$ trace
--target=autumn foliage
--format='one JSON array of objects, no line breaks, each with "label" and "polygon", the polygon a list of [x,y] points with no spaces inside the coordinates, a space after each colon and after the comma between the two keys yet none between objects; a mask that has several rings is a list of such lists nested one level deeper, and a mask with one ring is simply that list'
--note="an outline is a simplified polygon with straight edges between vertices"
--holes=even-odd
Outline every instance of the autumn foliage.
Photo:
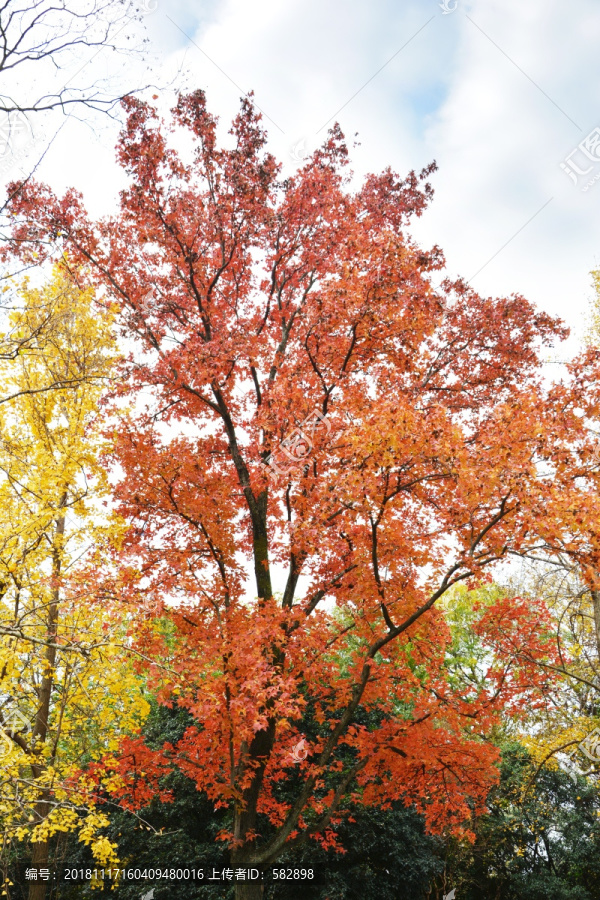
[{"label": "autumn foliage", "polygon": [[[114,847],[102,831],[109,821],[77,774],[92,760],[100,760],[126,734],[138,729],[148,710],[138,677],[119,649],[126,631],[118,617],[101,611],[88,575],[90,566],[98,566],[97,552],[119,536],[119,523],[114,516],[100,514],[111,490],[99,456],[107,449],[98,418],[98,402],[109,382],[116,352],[109,321],[95,315],[92,290],[79,291],[60,264],[40,289],[25,281],[14,285],[9,330],[2,335],[0,421],[0,819],[5,857],[13,855],[24,841],[32,841],[34,866],[47,869],[50,843],[61,833],[71,832],[90,847],[100,865],[115,861]],[[29,885],[28,900],[44,900],[44,882]]]},{"label": "autumn foliage", "polygon": [[[60,198],[31,181],[12,200],[14,242],[8,252],[37,265],[66,252],[74,277],[117,313],[128,348],[114,407],[131,404],[113,439],[121,478],[115,488],[118,511],[131,526],[114,558],[119,570],[119,590],[106,593],[132,622],[131,638],[149,685],[163,704],[183,706],[195,720],[179,743],[150,751],[137,738],[126,741],[94,772],[128,808],[145,804],[169,766],[177,766],[219,806],[230,808],[232,860],[271,863],[285,849],[313,837],[330,846],[348,801],[384,805],[397,798],[423,812],[430,830],[467,832],[497,777],[497,752],[489,738],[502,717],[544,702],[555,658],[544,606],[500,595],[481,605],[472,626],[482,649],[483,679],[453,666],[446,600],[464,582],[477,598],[495,564],[516,555],[567,552],[592,571],[597,557],[591,485],[597,477],[578,409],[595,414],[595,355],[589,352],[566,385],[545,386],[539,353],[566,334],[562,324],[520,297],[482,298],[463,281],[442,280],[443,253],[415,246],[405,228],[429,201],[431,168],[402,180],[389,169],[355,187],[338,127],[297,173],[283,180],[252,104],[246,100],[222,144],[201,91],[178,99],[170,131],[148,104],[128,98],[118,157],[130,179],[114,219],[91,222],[75,190]],[[277,826],[275,838],[260,838],[261,815]],[[301,739],[308,754],[298,761],[292,752]]]}]

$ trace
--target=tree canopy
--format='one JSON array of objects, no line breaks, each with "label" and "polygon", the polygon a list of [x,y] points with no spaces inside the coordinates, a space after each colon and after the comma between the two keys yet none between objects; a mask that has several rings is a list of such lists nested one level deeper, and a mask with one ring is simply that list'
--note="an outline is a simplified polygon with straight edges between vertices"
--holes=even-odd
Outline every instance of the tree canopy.
[{"label": "tree canopy", "polygon": [[[353,804],[386,809],[398,801],[422,815],[429,832],[470,836],[498,774],[499,753],[491,738],[504,718],[521,716],[547,702],[559,660],[544,602],[499,592],[475,597],[466,629],[477,639],[477,658],[456,658],[446,600],[459,584],[483,590],[497,565],[515,557],[572,558],[590,589],[598,587],[597,488],[600,471],[586,422],[598,415],[598,354],[591,349],[573,364],[566,379],[550,386],[543,377],[541,351],[567,335],[562,323],[520,297],[484,298],[463,281],[442,278],[443,252],[417,246],[406,230],[429,202],[432,166],[402,178],[388,169],[355,185],[347,168],[348,152],[338,126],[296,174],[283,179],[250,98],[244,100],[227,136],[222,136],[200,90],[180,98],[167,125],[149,104],[126,97],[127,122],[118,144],[118,158],[130,179],[115,217],[92,222],[75,189],[58,199],[48,187],[30,180],[11,197],[12,237],[3,257],[37,267],[60,258],[81,290],[93,289],[131,347],[112,395],[112,410],[129,409],[113,432],[112,458],[121,473],[112,496],[128,528],[99,576],[111,611],[123,611],[142,677],[162,705],[184,709],[192,719],[181,737],[158,746],[127,736],[86,774],[125,809],[140,809],[155,795],[168,800],[164,779],[173,769],[185,775],[216,807],[231,811],[231,824],[219,833],[236,865],[265,865],[314,839],[325,849],[338,846],[338,833]],[[254,885],[238,885],[237,898],[259,897]],[[258,829],[261,815],[269,821],[269,834]]]}]

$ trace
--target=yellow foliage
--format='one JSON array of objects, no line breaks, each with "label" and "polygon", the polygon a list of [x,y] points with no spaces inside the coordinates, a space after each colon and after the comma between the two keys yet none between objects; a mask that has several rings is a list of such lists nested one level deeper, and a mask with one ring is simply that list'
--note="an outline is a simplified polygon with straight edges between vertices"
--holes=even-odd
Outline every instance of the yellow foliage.
[{"label": "yellow foliage", "polygon": [[586,342],[594,346],[600,345],[600,268],[590,272],[595,293],[587,318],[588,320],[587,325]]},{"label": "yellow foliage", "polygon": [[[49,284],[34,290],[26,281],[19,292],[23,307],[10,315],[10,340],[37,334],[36,340],[24,340],[16,357],[0,359],[0,380],[3,392],[0,405],[0,821],[6,849],[12,839],[44,842],[58,832],[78,830],[79,839],[90,846],[99,865],[116,865],[114,847],[101,833],[109,820],[96,810],[78,774],[82,766],[116,748],[119,735],[136,730],[149,711],[142,686],[124,652],[122,628],[107,608],[101,608],[89,573],[97,559],[120,540],[124,525],[101,505],[109,492],[108,478],[99,458],[109,448],[98,423],[98,403],[112,376],[116,352],[110,317],[96,306],[92,291],[78,289],[64,268],[57,267]],[[6,344],[7,335],[0,335],[0,344]]]},{"label": "yellow foliage", "polygon": [[541,572],[538,581],[530,586],[532,595],[543,597],[554,619],[557,641],[563,668],[552,697],[544,708],[531,713],[526,729],[519,734],[519,740],[531,754],[533,766],[532,777],[544,766],[554,770],[560,766],[571,772],[590,772],[590,761],[579,747],[600,724],[596,706],[598,650],[594,620],[594,612],[591,594],[579,581],[575,572],[561,571],[552,573]]}]

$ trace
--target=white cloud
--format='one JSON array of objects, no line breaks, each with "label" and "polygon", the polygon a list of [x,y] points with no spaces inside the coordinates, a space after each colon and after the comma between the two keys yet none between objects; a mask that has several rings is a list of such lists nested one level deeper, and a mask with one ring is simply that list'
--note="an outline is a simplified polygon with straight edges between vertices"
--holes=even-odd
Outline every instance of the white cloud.
[{"label": "white cloud", "polygon": [[[600,240],[595,222],[600,193],[578,191],[560,168],[561,159],[600,121],[597,97],[599,18],[592,2],[581,0],[569,5],[549,5],[539,0],[522,4],[514,0],[497,4],[474,3],[468,13],[484,34],[464,14],[460,20],[459,44],[453,71],[449,74],[447,99],[425,132],[425,144],[439,160],[440,171],[436,177],[436,200],[418,232],[433,236],[445,249],[451,269],[469,277],[507,242],[511,241],[472,282],[477,289],[487,293],[521,292],[549,311],[562,316],[578,329],[590,292],[588,272],[600,254]],[[549,200],[548,204],[513,240],[509,240]]]},{"label": "white cloud", "polygon": [[[440,168],[434,179],[436,194],[432,207],[413,229],[423,244],[439,243],[446,252],[450,272],[469,278],[497,253],[473,281],[474,288],[489,294],[520,292],[578,328],[591,293],[588,271],[600,257],[600,237],[596,226],[600,181],[586,193],[575,187],[559,166],[561,161],[600,120],[597,97],[600,20],[596,0],[574,0],[569,4],[548,4],[545,0],[459,1],[455,12],[443,16],[437,0],[396,3],[380,0],[366,5],[355,0],[289,0],[285,4],[274,0],[215,0],[200,5],[194,0],[159,0],[157,11],[145,18],[157,62],[153,79],[165,85],[182,62],[188,71],[187,88],[205,87],[210,108],[220,115],[224,131],[237,109],[240,92],[254,89],[257,103],[273,121],[265,120],[272,149],[289,168],[297,164],[290,152],[303,138],[309,150],[325,135],[316,131],[336,112],[350,143],[358,130],[361,146],[351,152],[357,177],[388,164],[403,174],[436,158]],[[72,183],[82,190],[93,213],[113,207],[124,180],[114,161],[115,128],[105,128],[100,138],[75,121],[64,130],[39,171],[59,190]],[[136,69],[134,80],[142,84],[142,73]]]}]

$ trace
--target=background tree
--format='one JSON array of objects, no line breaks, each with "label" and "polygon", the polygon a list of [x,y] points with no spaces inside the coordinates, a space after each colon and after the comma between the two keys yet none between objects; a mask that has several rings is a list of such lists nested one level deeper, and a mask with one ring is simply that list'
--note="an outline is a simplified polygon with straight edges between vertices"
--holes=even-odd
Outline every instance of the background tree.
[{"label": "background tree", "polygon": [[[73,388],[86,381],[86,375],[79,370],[71,368],[68,372],[52,366],[41,367],[34,384],[14,376],[17,371],[22,372],[22,360],[18,357],[27,356],[29,361],[43,357],[45,350],[53,344],[65,323],[65,303],[68,303],[66,282],[56,290],[38,291],[33,305],[27,294],[13,284],[4,286],[0,307],[6,330],[0,333],[0,359],[5,377],[4,393],[0,395],[0,405],[8,404],[28,394]],[[5,297],[10,291],[10,299]]]},{"label": "background tree", "polygon": [[[429,831],[467,831],[496,778],[497,750],[489,740],[496,722],[547,696],[550,671],[536,664],[556,658],[544,604],[504,596],[479,611],[476,627],[488,664],[483,677],[456,689],[445,658],[452,638],[439,600],[460,581],[482,579],[485,570],[512,554],[569,552],[586,566],[597,563],[595,494],[599,472],[587,463],[591,450],[578,410],[598,413],[597,362],[593,353],[579,361],[572,381],[545,388],[538,350],[567,334],[559,321],[535,310],[523,297],[481,298],[460,280],[432,287],[430,274],[444,266],[440,250],[422,251],[405,234],[408,220],[422,212],[431,190],[423,183],[432,168],[403,180],[390,171],[368,176],[357,191],[344,174],[347,152],[338,127],[295,176],[282,181],[252,104],[245,100],[224,149],[201,91],[178,100],[173,127],[189,130],[195,149],[182,156],[168,146],[164,128],[149,105],[127,98],[128,121],[118,155],[131,178],[116,219],[91,224],[74,190],[57,200],[47,188],[30,182],[12,199],[14,254],[27,265],[68,251],[82,286],[92,282],[121,305],[123,329],[143,347],[123,373],[124,389],[138,405],[119,434],[115,452],[125,475],[116,490],[121,512],[133,525],[124,543],[120,563],[129,574],[127,603],[148,596],[163,609],[162,619],[141,617],[134,639],[148,658],[147,674],[161,704],[179,704],[196,720],[180,740],[158,752],[135,743],[135,767],[127,744],[104,764],[124,806],[143,805],[152,781],[141,790],[148,761],[180,768],[217,806],[231,809],[233,826],[224,832],[235,865],[268,864],[312,838],[332,847],[348,804],[385,805],[400,799],[423,814]],[[267,839],[257,831],[259,815],[266,815],[277,831]],[[309,737],[300,730],[307,706],[318,727]],[[237,898],[260,896],[258,887],[239,885]],[[307,756],[298,763],[291,752],[301,739]],[[376,729],[363,724],[371,714],[380,716]]]},{"label": "background tree", "polygon": [[[32,867],[48,868],[49,840],[54,833],[77,828],[80,839],[92,844],[95,855],[104,863],[114,858],[112,844],[98,831],[108,820],[90,804],[73,779],[75,768],[115,747],[122,728],[137,726],[147,708],[136,679],[118,647],[118,626],[94,606],[94,592],[81,564],[98,565],[99,546],[119,534],[118,521],[99,517],[101,500],[108,492],[106,474],[98,460],[104,445],[95,422],[98,401],[114,366],[115,350],[108,319],[96,316],[91,291],[81,293],[60,268],[50,283],[37,290],[26,284],[21,290],[25,311],[12,322],[16,335],[34,330],[52,306],[52,328],[46,330],[43,345],[25,347],[15,360],[2,362],[2,381],[14,402],[0,411],[0,727],[2,770],[0,785],[0,812],[6,860],[14,840],[28,839],[32,845]],[[28,900],[44,900],[45,882],[31,882]],[[48,383],[62,387],[48,390]]]},{"label": "background tree", "polygon": [[502,776],[500,784],[492,790],[489,800],[489,811],[476,825],[476,840],[472,845],[450,841],[446,854],[447,875],[456,889],[457,897],[475,900],[483,896],[506,900],[544,900],[549,897],[559,900],[591,900],[598,895],[600,884],[600,858],[599,797],[595,786],[580,777],[575,782],[562,770],[544,768],[533,784],[529,780],[534,763],[523,746],[515,742],[507,742],[503,748]]},{"label": "background tree", "polygon": [[595,269],[590,272],[594,292],[594,296],[591,303],[588,318],[586,338],[589,343],[597,347],[600,340],[600,269]]},{"label": "background tree", "polygon": [[74,65],[80,71],[102,49],[132,53],[131,28],[122,35],[123,30],[149,10],[149,3],[143,0],[32,0],[25,4],[15,0],[6,0],[0,11],[0,28],[3,38],[0,48],[0,115],[4,113],[8,132],[15,125],[24,126],[26,119],[13,116],[16,112],[26,117],[31,114],[59,109],[65,112],[77,107],[109,111],[117,106],[122,94],[115,97],[102,84],[82,82],[78,71],[72,72]]},{"label": "background tree", "polygon": [[[31,0],[25,4],[17,0],[6,0],[0,7],[0,173],[2,181],[21,158],[24,165],[33,144],[40,147],[37,160],[23,177],[24,182],[37,169],[53,139],[48,132],[39,130],[38,123],[54,122],[55,137],[61,126],[51,114],[61,112],[63,125],[69,115],[87,114],[88,118],[100,111],[114,118],[123,96],[140,86],[131,70],[131,61],[144,58],[146,41],[140,23],[144,14],[153,10],[153,0]],[[1,273],[2,289],[0,296],[0,358],[14,358],[22,348],[38,346],[43,332],[50,324],[44,317],[38,317],[38,330],[28,333],[22,329],[18,341],[7,326],[11,312],[19,308],[19,296],[13,289],[15,272],[10,268]],[[94,60],[104,53],[111,53],[110,76],[99,76]],[[117,76],[119,57],[124,62],[122,75],[130,82],[127,88]],[[4,241],[6,202],[0,208],[2,235]],[[12,190],[18,191],[22,182],[17,182]]]}]

